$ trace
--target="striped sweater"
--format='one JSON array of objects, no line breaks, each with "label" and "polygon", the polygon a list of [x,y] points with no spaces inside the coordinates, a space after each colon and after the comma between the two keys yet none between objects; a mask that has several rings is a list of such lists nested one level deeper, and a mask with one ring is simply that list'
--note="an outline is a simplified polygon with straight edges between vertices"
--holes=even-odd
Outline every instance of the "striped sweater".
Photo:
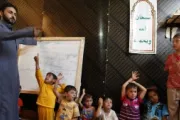
[{"label": "striped sweater", "polygon": [[143,101],[139,98],[136,98],[132,100],[128,99],[126,96],[122,98],[122,104],[120,114],[120,118],[118,119],[123,120],[140,120],[140,105],[142,102]]}]

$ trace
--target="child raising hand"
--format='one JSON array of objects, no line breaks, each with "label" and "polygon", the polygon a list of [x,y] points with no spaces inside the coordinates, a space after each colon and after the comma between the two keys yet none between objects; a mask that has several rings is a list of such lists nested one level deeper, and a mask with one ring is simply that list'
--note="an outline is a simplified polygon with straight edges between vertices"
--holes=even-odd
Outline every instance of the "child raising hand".
[{"label": "child raising hand", "polygon": [[[120,114],[120,119],[136,120],[140,120],[140,109],[139,109],[141,102],[142,104],[142,99],[143,99],[145,95],[147,90],[146,89],[145,87],[144,87],[140,84],[135,81],[135,80],[139,79],[139,74],[136,70],[135,72],[132,72],[132,77],[124,83],[122,87],[121,96],[122,104]],[[139,96],[138,93],[138,87],[141,90]]]},{"label": "child raising hand", "polygon": [[[36,67],[36,71],[35,73],[37,81],[39,85],[40,90],[37,100],[36,104],[38,105],[38,116],[39,120],[54,120],[54,110],[56,97],[53,91],[54,85],[57,80],[57,76],[54,73],[50,72],[47,73],[45,79],[43,77],[41,72],[39,63],[40,63],[39,59],[39,55],[37,54],[38,55],[34,57],[34,59]],[[59,91],[63,91],[63,88],[60,88]]]},{"label": "child raising hand", "polygon": [[94,115],[95,109],[92,105],[93,101],[93,99],[91,95],[87,94],[86,93],[84,88],[83,91],[83,92],[79,100],[79,104],[81,109],[82,109],[81,114],[81,120],[92,120]]},{"label": "child raising hand", "polygon": [[[56,81],[54,86],[53,91],[57,98],[58,101],[58,103],[61,98],[62,97],[63,97],[64,90],[66,86],[64,85],[66,84],[62,84],[61,81],[64,77],[62,73],[59,73],[57,77],[57,81]],[[59,90],[57,89],[62,88],[64,89]]]},{"label": "child raising hand", "polygon": [[63,97],[61,93],[60,95],[59,92],[58,92],[56,87],[58,86],[56,86],[54,87],[54,91],[59,98],[59,101],[58,101],[60,105],[58,110],[56,114],[56,119],[54,120],[77,120],[80,115],[79,116],[79,111],[77,103],[74,101],[76,97],[77,93],[77,91],[75,87],[70,85],[67,85],[64,90],[64,92]]},{"label": "child raising hand", "polygon": [[98,108],[95,114],[95,117],[99,119],[100,120],[118,120],[117,116],[114,110],[110,109],[112,108],[112,99],[108,97],[106,97],[105,99],[104,97],[104,101],[102,98],[99,98],[98,104]]}]

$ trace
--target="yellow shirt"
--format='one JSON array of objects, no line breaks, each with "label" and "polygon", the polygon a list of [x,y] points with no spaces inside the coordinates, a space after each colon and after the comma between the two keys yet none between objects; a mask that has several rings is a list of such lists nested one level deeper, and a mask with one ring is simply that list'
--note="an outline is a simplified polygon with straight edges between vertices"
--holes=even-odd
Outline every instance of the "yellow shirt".
[{"label": "yellow shirt", "polygon": [[73,101],[70,102],[64,99],[63,98],[60,104],[60,107],[59,108],[56,116],[56,120],[72,120],[72,118],[76,118],[80,116],[79,109],[77,103]]},{"label": "yellow shirt", "polygon": [[[49,84],[44,83],[44,80],[41,72],[39,68],[37,71],[36,69],[36,78],[38,82],[40,90],[38,98],[36,104],[42,106],[50,108],[54,108],[55,106],[56,97],[53,91],[54,86]],[[59,89],[58,91],[61,93],[62,93],[65,87],[65,84],[62,84]]]}]

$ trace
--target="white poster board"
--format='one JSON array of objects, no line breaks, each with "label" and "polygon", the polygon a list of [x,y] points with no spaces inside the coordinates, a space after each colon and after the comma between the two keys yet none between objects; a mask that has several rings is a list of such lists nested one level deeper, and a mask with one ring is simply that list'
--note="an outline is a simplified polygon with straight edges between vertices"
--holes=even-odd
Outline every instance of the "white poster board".
[{"label": "white poster board", "polygon": [[84,38],[82,37],[77,38],[73,37],[47,37],[43,38],[39,38],[37,46],[29,46],[21,45],[19,51],[19,67],[20,83],[22,87],[22,93],[29,93],[33,94],[33,93],[37,94],[39,91],[39,89],[37,81],[35,77],[35,67],[34,56],[36,56],[38,52],[39,53],[40,63],[40,67],[44,77],[46,76],[46,73],[51,72],[55,73],[57,75],[61,72],[64,76],[62,83],[64,83],[68,85],[74,85],[77,89],[78,90],[80,89],[81,81],[81,76],[82,66],[84,47]]},{"label": "white poster board", "polygon": [[157,33],[157,0],[130,0],[130,34],[129,51],[130,53],[149,54],[156,54]]}]

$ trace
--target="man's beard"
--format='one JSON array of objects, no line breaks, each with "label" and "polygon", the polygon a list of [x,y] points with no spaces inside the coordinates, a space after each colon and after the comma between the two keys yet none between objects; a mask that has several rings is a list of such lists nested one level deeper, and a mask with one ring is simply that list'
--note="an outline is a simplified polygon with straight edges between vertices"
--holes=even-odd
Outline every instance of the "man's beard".
[{"label": "man's beard", "polygon": [[13,17],[9,18],[8,19],[4,13],[2,16],[2,17],[4,21],[12,25],[13,25],[17,22],[16,21]]}]

